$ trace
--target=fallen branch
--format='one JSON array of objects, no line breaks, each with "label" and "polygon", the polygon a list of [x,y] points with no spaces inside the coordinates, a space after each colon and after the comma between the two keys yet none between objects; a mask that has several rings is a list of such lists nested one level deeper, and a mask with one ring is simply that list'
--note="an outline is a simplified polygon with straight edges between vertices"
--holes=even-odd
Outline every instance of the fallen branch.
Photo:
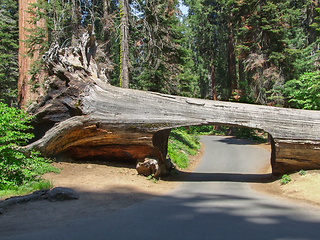
[{"label": "fallen branch", "polygon": [[46,195],[49,191],[49,189],[42,189],[44,190],[39,190],[27,195],[21,196],[16,196],[5,199],[3,202],[0,202],[0,208],[4,208],[9,206],[26,202],[45,199],[48,197]]}]

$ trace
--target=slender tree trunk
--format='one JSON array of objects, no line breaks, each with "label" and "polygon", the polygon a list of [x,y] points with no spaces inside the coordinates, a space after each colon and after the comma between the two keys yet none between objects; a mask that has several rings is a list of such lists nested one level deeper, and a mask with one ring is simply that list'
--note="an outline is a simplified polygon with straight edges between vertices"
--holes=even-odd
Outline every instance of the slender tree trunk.
[{"label": "slender tree trunk", "polygon": [[316,15],[316,9],[318,6],[318,0],[316,1],[310,2],[307,6],[307,25],[308,23],[307,29],[309,34],[308,38],[309,40],[309,44],[311,44],[315,42],[316,40],[316,28],[309,26],[314,23]]},{"label": "slender tree trunk", "polygon": [[236,71],[235,54],[234,46],[235,44],[233,29],[232,19],[233,15],[231,12],[228,16],[228,71],[230,79],[230,83],[231,93],[234,93],[237,88],[237,81],[235,71]]},{"label": "slender tree trunk", "polygon": [[121,0],[121,29],[120,58],[121,65],[120,72],[120,86],[123,88],[129,88],[129,20],[128,22],[129,11],[128,0]]},{"label": "slender tree trunk", "polygon": [[[203,76],[202,77],[202,73],[199,78],[200,86],[200,96],[202,99],[206,98],[207,90],[208,88],[205,80]],[[206,78],[208,77],[206,76],[205,76]]]},{"label": "slender tree trunk", "polygon": [[212,57],[211,64],[210,74],[211,78],[212,90],[213,100],[217,100],[217,93],[216,84],[217,86],[215,75],[215,67],[213,58]]},{"label": "slender tree trunk", "polygon": [[[32,25],[29,23],[30,15],[27,11],[30,4],[37,2],[37,0],[19,0],[19,57],[18,55],[19,61],[19,68],[18,91],[18,103],[20,107],[25,107],[29,103],[33,102],[37,98],[39,94],[38,92],[32,91],[32,85],[30,84],[31,76],[29,73],[29,71],[34,60],[39,56],[35,52],[33,58],[27,56],[27,47],[25,42],[28,38],[28,33],[25,29],[31,29]],[[38,26],[44,26],[44,22],[40,20],[38,23]]]},{"label": "slender tree trunk", "polygon": [[110,36],[109,29],[111,26],[109,16],[109,12],[110,4],[108,0],[104,0],[103,5],[103,21],[104,27],[103,25],[104,38],[104,42],[108,44],[107,50],[111,50],[109,49],[110,44],[108,43],[109,39],[109,34]]},{"label": "slender tree trunk", "polygon": [[239,58],[238,65],[239,81],[240,85],[240,89],[242,93],[242,95],[246,95],[246,91],[245,84],[244,85],[245,81],[245,78],[244,65],[241,58],[240,60]]},{"label": "slender tree trunk", "polygon": [[72,14],[71,18],[72,24],[72,45],[73,47],[77,46],[78,40],[78,26],[77,9],[77,5],[76,0],[72,0]]}]

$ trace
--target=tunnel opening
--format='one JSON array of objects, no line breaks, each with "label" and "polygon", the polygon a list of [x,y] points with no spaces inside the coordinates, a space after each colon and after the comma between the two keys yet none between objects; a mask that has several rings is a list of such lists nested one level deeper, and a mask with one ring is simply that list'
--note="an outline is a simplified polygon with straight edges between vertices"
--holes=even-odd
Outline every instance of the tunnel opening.
[{"label": "tunnel opening", "polygon": [[[195,142],[199,140],[200,136],[205,135],[214,136],[224,136],[233,140],[242,139],[250,144],[262,147],[270,152],[269,162],[263,168],[266,173],[272,173],[275,162],[275,143],[271,134],[260,129],[257,129],[239,126],[218,124],[220,125],[202,125],[182,126],[166,130],[166,134],[168,135],[168,140],[162,138],[162,144],[161,149],[159,148],[163,154],[168,155],[173,163],[182,171],[188,167],[187,161],[195,155],[198,151],[196,146],[193,150],[192,148],[193,143],[189,140],[193,138]],[[163,144],[168,144],[167,148],[164,150]],[[156,142],[154,139],[154,146],[158,147]],[[162,130],[153,135],[155,136],[164,130]],[[171,151],[175,151],[174,155]],[[193,151],[194,154],[189,154]],[[162,137],[164,136],[162,132]]]}]

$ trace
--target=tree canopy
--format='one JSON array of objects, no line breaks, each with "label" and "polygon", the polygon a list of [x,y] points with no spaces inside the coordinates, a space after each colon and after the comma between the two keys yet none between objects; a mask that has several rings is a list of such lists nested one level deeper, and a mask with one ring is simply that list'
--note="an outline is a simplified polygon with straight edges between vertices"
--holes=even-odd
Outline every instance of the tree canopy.
[{"label": "tree canopy", "polygon": [[[29,70],[31,74],[38,73],[43,66],[43,61],[50,46],[55,44],[60,48],[67,46],[76,46],[78,40],[84,30],[89,28],[98,45],[96,59],[105,69],[105,76],[110,84],[144,90],[187,96],[292,107],[306,107],[297,103],[302,94],[312,102],[317,101],[317,96],[310,89],[317,89],[319,68],[319,2],[308,0],[299,1],[293,0],[225,0],[221,1],[211,0],[184,0],[183,4],[188,5],[189,13],[182,17],[177,0],[167,0],[163,1],[153,0],[143,1],[139,0],[123,1],[99,0],[57,0],[51,1],[39,0],[30,5],[28,12],[18,12],[18,1],[1,0],[0,39],[1,62],[0,67],[0,88],[1,100],[9,104],[16,102],[16,84],[18,77],[18,14],[30,14],[30,23],[34,26],[28,30],[30,35],[27,41],[29,56],[36,56],[37,60]],[[308,90],[297,94],[297,83],[312,76]],[[35,89],[41,82],[35,81],[30,83]]]}]

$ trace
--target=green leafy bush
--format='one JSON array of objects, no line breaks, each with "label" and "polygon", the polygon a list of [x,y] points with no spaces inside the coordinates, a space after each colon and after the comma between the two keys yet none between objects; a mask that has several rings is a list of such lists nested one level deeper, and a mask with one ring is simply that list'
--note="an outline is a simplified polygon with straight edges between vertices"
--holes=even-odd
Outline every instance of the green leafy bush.
[{"label": "green leafy bush", "polygon": [[26,145],[28,141],[34,137],[32,133],[25,132],[32,128],[29,124],[32,118],[32,117],[27,114],[23,111],[15,108],[9,108],[6,104],[0,103],[0,170],[1,174],[0,179],[0,190],[9,189],[17,189],[18,187],[34,181],[39,181],[39,175],[49,171],[57,171],[57,169],[50,165],[50,161],[40,156],[39,152],[33,150],[29,152],[22,150],[20,146]]},{"label": "green leafy bush", "polygon": [[305,176],[306,174],[305,170],[301,169],[299,172],[300,177],[301,176]]},{"label": "green leafy bush", "polygon": [[200,144],[198,136],[193,134],[189,134],[187,130],[183,128],[172,129],[169,139],[168,149],[168,153],[173,163],[175,163],[179,168],[184,169],[188,167],[189,161],[187,154],[188,155],[195,155],[199,149],[200,148]]},{"label": "green leafy bush", "polygon": [[190,153],[188,154],[192,154],[193,151],[191,150],[198,150],[199,148],[199,139],[197,136],[197,135],[192,134],[188,134],[186,130],[181,128],[177,128],[172,130],[170,136],[175,139],[187,146],[186,150]]},{"label": "green leafy bush", "polygon": [[284,174],[281,179],[280,182],[281,185],[285,185],[289,183],[291,181],[291,177],[289,175],[285,174]]},{"label": "green leafy bush", "polygon": [[213,130],[213,126],[211,125],[204,125],[200,126],[191,126],[189,127],[189,131],[187,131],[193,134],[197,134],[202,135],[211,134]]},{"label": "green leafy bush", "polygon": [[316,110],[320,110],[320,71],[313,72],[305,73],[300,76],[298,80],[294,79],[287,82],[284,87],[284,95],[288,98],[290,103],[292,107],[301,109]]}]

